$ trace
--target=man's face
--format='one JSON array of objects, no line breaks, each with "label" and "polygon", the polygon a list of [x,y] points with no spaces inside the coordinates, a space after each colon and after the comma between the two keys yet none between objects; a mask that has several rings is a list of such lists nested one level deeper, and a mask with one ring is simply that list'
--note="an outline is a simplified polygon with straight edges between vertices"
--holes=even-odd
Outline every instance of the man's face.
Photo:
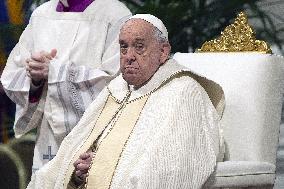
[{"label": "man's face", "polygon": [[141,19],[130,19],[122,28],[119,36],[120,50],[120,68],[124,79],[127,83],[136,87],[140,87],[141,86],[152,77],[161,64],[165,62],[163,45],[155,38],[153,27],[151,24]]}]

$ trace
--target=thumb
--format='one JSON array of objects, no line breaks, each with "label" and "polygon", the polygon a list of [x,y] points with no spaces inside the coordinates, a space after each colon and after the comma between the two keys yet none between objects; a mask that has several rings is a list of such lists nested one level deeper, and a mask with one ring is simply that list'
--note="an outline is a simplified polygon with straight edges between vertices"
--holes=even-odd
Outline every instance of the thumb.
[{"label": "thumb", "polygon": [[56,49],[52,49],[50,53],[51,57],[54,58],[56,56],[57,52],[57,50]]}]

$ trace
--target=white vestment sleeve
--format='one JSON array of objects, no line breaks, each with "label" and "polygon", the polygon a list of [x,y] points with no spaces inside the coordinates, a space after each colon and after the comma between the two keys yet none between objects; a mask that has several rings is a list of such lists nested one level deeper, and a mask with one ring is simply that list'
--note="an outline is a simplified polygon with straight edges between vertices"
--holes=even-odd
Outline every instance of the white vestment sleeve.
[{"label": "white vestment sleeve", "polygon": [[89,134],[93,128],[92,122],[96,121],[102,110],[109,94],[107,88],[105,88],[92,103],[86,110],[83,116],[78,123],[72,130],[64,139],[61,144],[59,149],[55,157],[32,175],[31,181],[27,187],[27,189],[55,189],[53,188],[59,189],[63,188],[64,181],[66,172],[69,167],[69,165],[73,166],[71,162],[72,161],[72,157],[80,147]]},{"label": "white vestment sleeve", "polygon": [[[18,137],[32,129],[33,128],[27,128],[27,123],[32,115],[36,108],[36,104],[28,104],[30,85],[30,79],[26,73],[26,65],[25,60],[30,57],[33,47],[33,41],[32,26],[30,22],[23,32],[19,40],[19,41],[13,49],[9,56],[4,70],[1,76],[1,82],[6,93],[9,97],[13,101],[17,104],[17,108],[14,127],[15,131],[15,136]],[[24,120],[18,125],[18,121],[24,114],[25,116]]]},{"label": "white vestment sleeve", "polygon": [[[183,96],[178,109],[178,116],[175,120],[176,124],[176,138],[179,145],[174,149],[166,149],[168,150],[177,151],[173,154],[179,154],[176,172],[174,171],[175,176],[173,178],[177,179],[172,183],[179,183],[175,186],[168,182],[169,186],[165,188],[183,188],[198,189],[202,188],[204,184],[212,173],[213,173],[216,165],[217,157],[219,153],[219,117],[204,89],[198,85],[193,87],[189,85],[187,89],[183,91]],[[171,142],[175,142],[174,138]]]},{"label": "white vestment sleeve", "polygon": [[181,96],[173,109],[172,114],[169,114],[170,119],[172,124],[170,129],[164,132],[162,137],[160,137],[155,156],[151,157],[153,163],[150,168],[149,175],[144,175],[146,183],[142,183],[138,188],[177,189],[201,189],[215,169],[217,156],[219,152],[219,124],[217,113],[204,90],[198,85],[187,85],[185,82],[185,86],[180,95]]}]

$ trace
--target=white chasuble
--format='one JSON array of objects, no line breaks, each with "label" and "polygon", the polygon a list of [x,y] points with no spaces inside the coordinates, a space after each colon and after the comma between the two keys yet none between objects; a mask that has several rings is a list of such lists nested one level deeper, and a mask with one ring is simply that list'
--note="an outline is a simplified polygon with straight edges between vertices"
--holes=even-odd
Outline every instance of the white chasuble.
[{"label": "white chasuble", "polygon": [[[216,107],[221,107],[223,91],[217,84],[198,76],[178,64],[173,59],[162,65],[147,83],[138,89],[131,90],[120,74],[103,90],[95,101],[91,104],[78,124],[64,140],[55,158],[34,174],[28,188],[57,188],[67,188],[74,169],[73,163],[78,159],[79,155],[89,150],[96,140],[98,144],[86,182],[86,187],[100,189],[108,188],[113,189],[128,189],[132,188],[143,189],[197,189],[201,188],[213,172],[216,165],[217,158],[220,153],[220,114],[216,111]],[[200,78],[202,82],[198,82]]]},{"label": "white chasuble", "polygon": [[[96,98],[99,93],[117,73],[119,69],[119,52],[118,35],[120,27],[131,14],[127,8],[120,2],[116,0],[96,0],[87,7],[84,12],[56,12],[56,7],[59,0],[51,0],[38,7],[33,13],[29,23],[9,57],[5,68],[1,77],[1,81],[6,93],[17,105],[16,115],[14,129],[16,137],[20,137],[32,129],[37,127],[37,137],[34,154],[33,170],[36,170],[42,166],[54,157],[63,139],[73,128],[78,122],[84,113],[89,104]],[[49,52],[53,49],[57,49],[57,55],[50,63],[47,85],[41,97],[39,103],[29,103],[30,78],[26,75],[26,66],[25,60],[30,57],[32,53],[43,51]]]}]

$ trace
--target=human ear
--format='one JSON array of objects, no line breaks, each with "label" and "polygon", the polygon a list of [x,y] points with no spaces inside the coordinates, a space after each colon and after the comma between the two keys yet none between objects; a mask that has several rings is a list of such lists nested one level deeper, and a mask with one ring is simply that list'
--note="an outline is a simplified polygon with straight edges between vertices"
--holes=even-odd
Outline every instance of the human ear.
[{"label": "human ear", "polygon": [[160,64],[164,64],[167,60],[169,58],[170,50],[171,52],[171,47],[169,43],[167,42],[165,42],[161,44],[161,51]]}]

